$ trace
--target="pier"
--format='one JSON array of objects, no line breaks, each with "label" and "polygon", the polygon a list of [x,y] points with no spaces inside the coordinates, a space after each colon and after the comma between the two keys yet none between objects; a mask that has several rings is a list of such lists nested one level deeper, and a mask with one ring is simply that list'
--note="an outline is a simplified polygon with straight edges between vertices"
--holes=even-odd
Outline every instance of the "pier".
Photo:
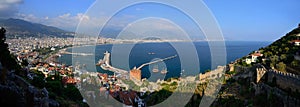
[{"label": "pier", "polygon": [[142,67],[150,65],[156,63],[171,59],[175,58],[176,57],[178,56],[176,55],[172,56],[162,59],[157,60],[142,64],[142,65],[137,68],[135,67],[129,72],[125,70],[111,66],[110,63],[110,54],[107,50],[104,54],[104,55],[103,59],[100,59],[96,65],[101,67],[102,69],[107,70],[113,72],[117,74],[117,78],[118,77],[120,76],[128,78],[129,75],[131,80],[132,79],[141,80],[141,70],[140,70]]},{"label": "pier", "polygon": [[106,51],[104,54],[104,58],[99,60],[97,64],[98,65],[103,69],[106,70],[111,71],[118,74],[127,74],[128,72],[128,71],[118,68],[114,67],[110,65],[110,53]]},{"label": "pier", "polygon": [[143,64],[139,67],[137,69],[139,70],[143,67],[149,65],[160,62],[171,59],[177,57],[177,55],[173,55],[175,56],[172,56],[162,59],[157,60]]}]

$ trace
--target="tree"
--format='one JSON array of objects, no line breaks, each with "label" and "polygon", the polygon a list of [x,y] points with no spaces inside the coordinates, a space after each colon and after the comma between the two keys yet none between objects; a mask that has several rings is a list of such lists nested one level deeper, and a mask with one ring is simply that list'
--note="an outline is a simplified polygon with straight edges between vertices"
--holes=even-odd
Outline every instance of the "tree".
[{"label": "tree", "polygon": [[9,50],[8,49],[8,45],[9,44],[5,43],[6,39],[6,34],[5,36],[6,30],[4,28],[0,27],[0,53],[1,51],[0,57],[0,61],[3,67],[7,68],[9,71],[12,70],[17,70],[17,72],[20,68],[20,67],[17,62],[15,58],[11,55]]},{"label": "tree", "polygon": [[270,51],[268,51],[264,53],[264,56],[269,57],[273,55],[274,54]]},{"label": "tree", "polygon": [[81,101],[83,99],[81,95],[79,90],[73,85],[69,85],[65,88],[64,88],[63,92],[65,96],[66,96],[72,100],[75,101]]},{"label": "tree", "polygon": [[210,72],[212,70],[208,69],[207,70],[206,69],[204,73]]},{"label": "tree", "polygon": [[293,60],[291,63],[291,64],[293,67],[297,67],[299,64],[300,63],[296,60]]},{"label": "tree", "polygon": [[290,49],[287,47],[285,47],[286,54],[287,53],[288,53]]},{"label": "tree", "polygon": [[44,77],[40,76],[37,76],[33,78],[32,83],[33,85],[39,88],[44,88],[45,86],[45,82]]},{"label": "tree", "polygon": [[28,66],[29,64],[28,60],[24,59],[23,58],[21,65],[24,66]]},{"label": "tree", "polygon": [[282,60],[286,60],[287,58],[286,54],[281,54],[280,59]]},{"label": "tree", "polygon": [[286,71],[286,64],[285,64],[282,62],[281,62],[277,64],[277,69],[280,71]]}]

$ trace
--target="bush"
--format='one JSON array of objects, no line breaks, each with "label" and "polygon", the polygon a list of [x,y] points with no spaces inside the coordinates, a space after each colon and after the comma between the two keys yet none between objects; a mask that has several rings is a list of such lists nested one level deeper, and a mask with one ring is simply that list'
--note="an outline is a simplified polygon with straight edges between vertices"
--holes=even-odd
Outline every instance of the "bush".
[{"label": "bush", "polygon": [[40,76],[37,76],[33,78],[32,83],[33,85],[39,88],[44,88],[45,86],[45,82],[44,78]]}]

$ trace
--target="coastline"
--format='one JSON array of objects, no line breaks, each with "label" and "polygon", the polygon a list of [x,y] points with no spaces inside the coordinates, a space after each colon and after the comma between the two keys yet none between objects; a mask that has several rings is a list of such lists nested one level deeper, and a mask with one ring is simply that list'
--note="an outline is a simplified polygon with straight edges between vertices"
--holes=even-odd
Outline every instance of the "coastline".
[{"label": "coastline", "polygon": [[[266,44],[267,46],[268,42],[261,42],[262,44],[258,45],[255,43],[251,42],[242,44],[242,46],[246,46],[247,50],[240,50],[236,48],[242,48],[239,46],[240,47],[236,47],[236,46],[241,44],[238,42],[230,42],[225,45],[231,47],[232,47],[234,47],[230,49],[233,50],[239,50],[238,52],[234,51],[227,50],[227,52],[234,53],[239,53],[241,54],[236,54],[230,55],[234,57],[227,56],[227,60],[225,65],[218,65],[221,66],[227,66],[233,62],[237,62],[237,60],[239,60],[243,57],[247,55],[249,52],[247,51],[251,50],[255,50],[257,48],[265,46],[263,44]],[[108,45],[119,44],[121,45],[132,44],[134,43],[105,43],[107,44],[102,44],[90,45],[92,44],[84,45],[79,45],[67,47],[63,49],[60,49],[59,54],[64,54],[64,50],[65,52],[66,50],[74,47],[74,48],[78,47],[91,46],[95,46],[95,47],[99,45],[99,46]],[[212,68],[206,67],[206,65],[210,67],[209,62],[205,61],[202,63],[201,70],[202,74],[205,70],[204,69],[214,69]],[[198,43],[194,45],[198,47],[200,46],[201,49],[204,49],[201,41],[198,42],[194,42],[196,43]],[[146,44],[151,43],[155,44],[153,46],[157,46],[156,43],[163,43],[161,42],[143,42],[140,44]],[[176,74],[172,74],[168,76],[175,76],[176,78]],[[173,70],[171,68],[170,70],[176,72],[178,71],[174,71],[175,67]],[[207,47],[206,43],[205,45],[204,43],[204,47]],[[147,78],[148,74],[147,74],[143,76],[146,76]],[[105,48],[101,48],[102,50],[104,49],[105,51]],[[135,64],[133,65],[135,65],[139,63],[139,62]],[[166,44],[168,43],[164,43],[162,44]],[[155,56],[151,56],[151,57],[155,57]],[[158,56],[156,56],[156,57],[160,57]],[[164,46],[166,45],[161,45]],[[147,53],[149,52],[144,52]],[[77,54],[79,53],[74,53]],[[205,57],[207,56],[202,56]],[[149,45],[151,46],[153,45]],[[106,47],[108,46],[104,46]],[[69,51],[71,51],[70,49]],[[134,53],[136,53],[135,51]],[[166,53],[165,51],[164,53]],[[139,58],[141,58],[140,56]],[[248,49],[249,47],[249,50]],[[242,52],[243,51],[245,52]],[[202,68],[203,67],[205,68]]]}]

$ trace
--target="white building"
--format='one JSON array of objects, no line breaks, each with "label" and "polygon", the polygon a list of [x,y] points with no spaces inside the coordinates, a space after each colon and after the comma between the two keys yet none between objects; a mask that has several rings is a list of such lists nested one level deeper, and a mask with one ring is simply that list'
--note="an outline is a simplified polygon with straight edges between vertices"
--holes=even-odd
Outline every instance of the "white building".
[{"label": "white building", "polygon": [[259,52],[254,52],[256,53],[252,54],[246,58],[246,62],[247,64],[251,64],[253,61],[255,63],[258,59],[258,57],[262,57],[264,55]]},{"label": "white building", "polygon": [[292,43],[293,44],[296,46],[300,46],[300,40],[293,40]]},{"label": "white building", "polygon": [[55,48],[53,47],[49,50],[54,51],[55,51]]}]

